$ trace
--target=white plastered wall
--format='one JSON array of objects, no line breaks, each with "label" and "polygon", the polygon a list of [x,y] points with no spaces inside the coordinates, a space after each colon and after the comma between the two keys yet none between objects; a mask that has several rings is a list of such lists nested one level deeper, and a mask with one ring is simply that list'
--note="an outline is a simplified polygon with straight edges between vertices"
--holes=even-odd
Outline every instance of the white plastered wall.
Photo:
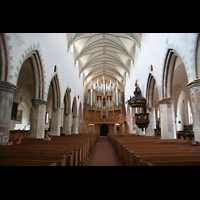
[{"label": "white plastered wall", "polygon": [[[40,56],[42,64],[44,77],[44,100],[47,101],[49,87],[51,81],[55,74],[57,74],[59,81],[61,96],[61,108],[62,106],[65,92],[68,87],[71,88],[71,107],[73,102],[73,99],[76,95],[77,101],[77,105],[84,102],[83,79],[80,77],[79,79],[79,71],[78,66],[74,66],[74,54],[70,51],[68,51],[68,47],[67,34],[63,33],[6,33],[4,35],[6,42],[8,53],[8,62],[9,68],[8,77],[8,81],[16,85],[18,76],[25,57],[33,50],[37,50]],[[57,72],[54,72],[54,68],[55,64],[57,67]],[[77,112],[79,112],[79,105],[77,108]],[[79,94],[79,100],[77,97]]]},{"label": "white plastered wall", "polygon": [[[196,45],[195,43],[197,34],[193,33],[142,33],[141,38],[141,49],[136,44],[135,46],[134,65],[130,65],[130,77],[128,76],[126,77],[125,94],[125,101],[130,98],[130,95],[133,96],[133,92],[135,88],[135,82],[138,78],[138,83],[143,95],[146,99],[146,91],[148,76],[150,72],[155,79],[158,89],[159,100],[162,99],[162,80],[164,63],[165,59],[168,49],[174,49],[179,55],[183,61],[187,74],[189,83],[195,79],[195,66],[194,62]],[[153,71],[151,71],[151,64],[153,67]]]}]

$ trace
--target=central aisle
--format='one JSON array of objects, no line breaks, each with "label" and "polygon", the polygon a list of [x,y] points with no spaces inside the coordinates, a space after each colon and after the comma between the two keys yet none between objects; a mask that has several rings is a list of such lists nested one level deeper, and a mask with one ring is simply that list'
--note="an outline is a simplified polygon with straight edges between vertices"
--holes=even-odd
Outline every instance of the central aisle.
[{"label": "central aisle", "polygon": [[86,166],[120,166],[120,165],[115,155],[110,143],[109,142],[107,138],[107,136],[100,136],[99,140],[96,145],[96,146],[93,151],[92,155],[91,155],[89,160]]}]

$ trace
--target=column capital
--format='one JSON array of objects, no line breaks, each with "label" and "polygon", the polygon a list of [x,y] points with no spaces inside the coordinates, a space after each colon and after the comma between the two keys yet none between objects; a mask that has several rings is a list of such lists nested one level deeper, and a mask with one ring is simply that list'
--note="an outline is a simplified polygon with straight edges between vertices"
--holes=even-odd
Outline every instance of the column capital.
[{"label": "column capital", "polygon": [[36,109],[39,107],[37,106],[44,104],[42,105],[46,105],[48,102],[41,99],[31,99],[31,101],[33,105],[35,108]]},{"label": "column capital", "polygon": [[6,81],[1,81],[0,79],[0,89],[1,91],[5,91],[9,92],[14,93],[17,91],[18,88],[19,87],[11,83]]},{"label": "column capital", "polygon": [[56,112],[63,109],[64,108],[53,108],[54,112]]},{"label": "column capital", "polygon": [[151,113],[153,111],[154,107],[148,107],[148,109]]},{"label": "column capital", "polygon": [[67,117],[73,114],[71,113],[65,113],[63,114]]},{"label": "column capital", "polygon": [[187,87],[190,89],[194,87],[199,87],[200,85],[200,79],[197,79],[187,84]]},{"label": "column capital", "polygon": [[158,101],[159,105],[164,104],[168,104],[168,106],[169,106],[175,102],[174,98],[164,98]]}]

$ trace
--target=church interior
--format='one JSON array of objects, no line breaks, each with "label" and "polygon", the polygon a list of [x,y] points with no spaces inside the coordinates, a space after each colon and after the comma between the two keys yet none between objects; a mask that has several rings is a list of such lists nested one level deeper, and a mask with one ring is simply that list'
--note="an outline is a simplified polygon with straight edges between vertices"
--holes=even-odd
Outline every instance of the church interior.
[{"label": "church interior", "polygon": [[[105,165],[138,166],[171,166],[200,165],[200,41],[200,33],[194,33],[0,33],[0,165],[10,166],[39,166],[47,165],[54,166],[82,166]],[[102,161],[105,157],[105,162],[95,161],[97,156]]]}]

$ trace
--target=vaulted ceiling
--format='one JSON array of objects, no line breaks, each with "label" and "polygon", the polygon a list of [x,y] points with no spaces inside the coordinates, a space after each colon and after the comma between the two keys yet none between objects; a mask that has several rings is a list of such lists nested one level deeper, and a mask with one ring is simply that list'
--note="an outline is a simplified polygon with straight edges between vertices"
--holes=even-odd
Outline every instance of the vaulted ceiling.
[{"label": "vaulted ceiling", "polygon": [[131,62],[134,63],[134,45],[136,44],[140,47],[140,34],[132,33],[72,33],[68,35],[68,48],[71,49],[73,44],[74,58],[74,64],[79,66],[79,76],[83,76],[83,81],[89,82],[92,80],[103,76],[103,72],[105,72],[106,76],[113,78],[121,83],[122,79],[125,83],[126,74],[130,74],[130,66]]}]

